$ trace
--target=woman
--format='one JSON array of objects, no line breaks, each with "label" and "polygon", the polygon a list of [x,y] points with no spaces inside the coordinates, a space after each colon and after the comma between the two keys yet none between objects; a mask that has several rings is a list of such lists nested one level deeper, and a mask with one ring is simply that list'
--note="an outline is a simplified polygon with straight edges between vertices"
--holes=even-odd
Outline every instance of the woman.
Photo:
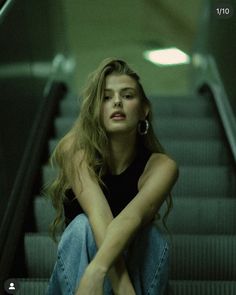
[{"label": "woman", "polygon": [[153,220],[164,200],[167,201],[169,211],[171,202],[169,193],[177,178],[178,174],[176,163],[165,154],[155,137],[151,124],[151,111],[150,104],[139,81],[138,75],[130,69],[123,60],[106,59],[90,77],[84,92],[79,118],[71,130],[61,141],[57,147],[52,158],[59,168],[59,175],[51,187],[51,194],[54,205],[59,212],[54,223],[54,229],[62,220],[64,204],[65,219],[67,226],[63,234],[58,247],[58,258],[49,285],[47,294],[82,295],[120,294],[124,295],[141,294],[163,294],[168,280],[168,244],[153,224]]}]

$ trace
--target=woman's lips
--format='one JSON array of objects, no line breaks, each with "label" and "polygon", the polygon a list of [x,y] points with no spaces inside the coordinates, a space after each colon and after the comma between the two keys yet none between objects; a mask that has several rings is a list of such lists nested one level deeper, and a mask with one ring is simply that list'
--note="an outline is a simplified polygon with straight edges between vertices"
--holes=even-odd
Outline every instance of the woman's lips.
[{"label": "woman's lips", "polygon": [[123,115],[115,115],[110,118],[113,120],[118,120],[116,121],[123,120],[125,119],[125,116]]},{"label": "woman's lips", "polygon": [[110,118],[114,120],[124,120],[126,117],[125,113],[122,111],[117,111],[113,112]]}]

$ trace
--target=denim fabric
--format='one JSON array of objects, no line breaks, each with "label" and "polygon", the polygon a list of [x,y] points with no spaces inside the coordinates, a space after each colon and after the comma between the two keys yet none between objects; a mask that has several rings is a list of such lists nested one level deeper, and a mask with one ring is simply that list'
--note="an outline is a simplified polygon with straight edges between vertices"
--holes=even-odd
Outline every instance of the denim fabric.
[{"label": "denim fabric", "polygon": [[[168,279],[169,257],[169,249],[168,244],[155,225],[151,224],[140,230],[126,251],[124,251],[124,255],[129,273],[137,295],[163,295],[166,290]],[[87,266],[96,254],[97,249],[91,228],[88,220],[85,214],[80,214],[71,222],[65,230],[58,245],[58,252],[57,259],[49,284],[46,295],[74,295],[76,287],[78,286],[81,278]],[[104,284],[104,295],[109,295],[113,294],[110,282],[106,277]]]}]

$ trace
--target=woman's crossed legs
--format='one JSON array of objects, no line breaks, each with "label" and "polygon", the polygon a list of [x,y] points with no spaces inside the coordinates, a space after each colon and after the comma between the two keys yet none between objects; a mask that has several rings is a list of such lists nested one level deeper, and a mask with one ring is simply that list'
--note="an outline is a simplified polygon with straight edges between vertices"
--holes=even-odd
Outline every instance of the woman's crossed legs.
[{"label": "woman's crossed legs", "polygon": [[[169,255],[169,248],[167,242],[154,224],[150,224],[140,230],[124,254],[127,267],[129,274],[137,295],[163,295],[166,289],[168,281]],[[57,260],[48,286],[47,295],[74,295],[76,287],[78,286],[81,278],[87,266],[96,254],[97,248],[88,219],[85,214],[80,214],[67,226],[61,238],[58,248]],[[106,277],[104,284],[104,295],[109,295],[113,294],[110,282]]]}]

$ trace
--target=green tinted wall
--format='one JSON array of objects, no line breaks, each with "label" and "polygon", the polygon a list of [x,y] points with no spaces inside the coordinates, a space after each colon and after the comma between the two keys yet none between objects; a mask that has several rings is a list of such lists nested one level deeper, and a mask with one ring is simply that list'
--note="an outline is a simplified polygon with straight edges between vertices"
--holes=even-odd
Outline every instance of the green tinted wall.
[{"label": "green tinted wall", "polygon": [[40,102],[43,97],[46,85],[51,78],[51,73],[52,61],[58,53],[66,54],[66,41],[64,31],[64,24],[59,0],[56,4],[51,1],[22,0],[20,1],[14,1],[7,12],[0,18],[0,177],[0,212],[4,207],[12,189],[19,166],[23,157],[26,145],[30,135],[31,129],[35,119]]},{"label": "green tinted wall", "polygon": [[[235,82],[236,68],[236,12],[235,10],[234,13],[231,18],[222,18],[211,12],[211,17],[209,27],[209,38],[207,44],[209,52],[213,54],[215,58],[228,95],[236,116],[236,84]],[[212,10],[216,9],[217,4],[216,1],[211,1],[211,8]],[[236,11],[235,1],[229,1],[233,7]]]},{"label": "green tinted wall", "polygon": [[[235,82],[236,66],[236,1],[234,0],[220,1],[206,0],[203,2],[202,15],[199,25],[199,32],[198,37],[196,41],[196,46],[195,50],[204,54],[212,54],[214,57],[224,85],[232,107],[236,116],[236,84]],[[233,12],[231,17],[225,18],[216,14],[216,8],[220,6],[222,3],[226,5],[226,8],[228,3],[232,9],[230,10]]]}]

